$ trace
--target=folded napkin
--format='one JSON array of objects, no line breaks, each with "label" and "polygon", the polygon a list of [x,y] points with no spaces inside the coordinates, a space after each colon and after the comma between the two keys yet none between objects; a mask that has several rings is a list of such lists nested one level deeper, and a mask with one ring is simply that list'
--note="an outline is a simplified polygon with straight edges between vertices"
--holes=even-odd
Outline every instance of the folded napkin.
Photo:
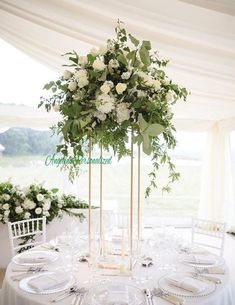
[{"label": "folded napkin", "polygon": [[189,276],[175,275],[173,275],[166,278],[166,279],[168,283],[175,286],[196,294],[201,293],[206,290],[206,288],[209,286],[205,283],[203,283],[203,282]]},{"label": "folded napkin", "polygon": [[31,264],[38,263],[46,263],[48,260],[48,256],[45,251],[45,253],[35,253],[32,251],[25,253],[18,257],[18,261],[21,263],[33,263]]},{"label": "folded napkin", "polygon": [[202,269],[200,268],[196,269],[200,272],[201,271],[205,271],[202,273],[209,274],[221,274],[221,275],[226,273],[226,271],[225,267],[221,266],[213,266],[215,267],[203,268]]},{"label": "folded napkin", "polygon": [[211,265],[215,264],[216,261],[214,257],[202,255],[189,255],[185,257],[184,257],[183,261],[189,263],[202,264],[207,265]]},{"label": "folded napkin", "polygon": [[34,278],[29,281],[28,284],[30,287],[37,291],[41,291],[46,290],[60,288],[58,287],[62,286],[67,283],[70,279],[70,275],[62,272],[58,272],[54,273],[42,275],[39,277]]}]

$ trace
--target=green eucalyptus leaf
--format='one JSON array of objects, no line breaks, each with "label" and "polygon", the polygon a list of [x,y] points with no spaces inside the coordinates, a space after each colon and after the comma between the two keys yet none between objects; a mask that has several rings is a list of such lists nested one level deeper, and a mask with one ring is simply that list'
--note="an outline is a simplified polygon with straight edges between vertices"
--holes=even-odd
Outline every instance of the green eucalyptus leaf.
[{"label": "green eucalyptus leaf", "polygon": [[148,50],[144,47],[142,46],[139,52],[140,58],[142,62],[145,66],[149,66],[151,63],[151,62]]},{"label": "green eucalyptus leaf", "polygon": [[132,43],[137,47],[139,44],[139,40],[135,38],[135,37],[130,34],[128,35]]},{"label": "green eucalyptus leaf", "polygon": [[151,42],[149,41],[144,40],[142,43],[142,45],[145,49],[150,50],[151,50]]},{"label": "green eucalyptus leaf", "polygon": [[119,54],[117,57],[117,60],[126,66],[127,64],[128,66],[128,63],[124,55],[123,54]]}]

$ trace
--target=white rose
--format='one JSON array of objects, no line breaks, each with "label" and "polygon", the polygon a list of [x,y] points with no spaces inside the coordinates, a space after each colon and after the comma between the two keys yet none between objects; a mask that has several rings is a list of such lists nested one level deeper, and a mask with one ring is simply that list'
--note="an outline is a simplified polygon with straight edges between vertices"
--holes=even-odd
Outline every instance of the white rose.
[{"label": "white rose", "polygon": [[68,85],[68,89],[71,91],[75,91],[77,88],[77,83],[74,81],[70,82]]},{"label": "white rose", "polygon": [[99,101],[99,103],[97,107],[97,110],[105,114],[109,113],[110,112],[114,109],[115,105],[114,107],[114,98],[111,97],[107,94],[103,94],[99,96],[97,100]]},{"label": "white rose", "polygon": [[24,215],[24,219],[29,219],[31,215],[29,212],[26,212]]},{"label": "white rose", "polygon": [[66,70],[65,70],[63,74],[63,79],[66,80],[70,79],[72,77],[72,73],[70,71]]},{"label": "white rose", "polygon": [[16,215],[17,214],[21,214],[23,211],[22,207],[18,206],[15,208]]},{"label": "white rose", "polygon": [[108,65],[110,66],[108,67],[114,68],[118,68],[119,67],[119,63],[116,59],[112,59],[110,60]]},{"label": "white rose", "polygon": [[117,93],[120,94],[124,92],[126,90],[127,86],[125,83],[118,83],[115,88],[116,88]]},{"label": "white rose", "polygon": [[101,55],[105,55],[107,52],[108,51],[107,46],[104,45],[100,47],[99,50],[99,54]]},{"label": "white rose", "polygon": [[87,77],[87,71],[83,69],[81,69],[79,70],[74,73],[74,77],[77,82],[80,78],[84,78]]},{"label": "white rose", "polygon": [[11,211],[7,210],[5,211],[4,212],[4,216],[7,217],[9,216],[10,212]]},{"label": "white rose", "polygon": [[49,198],[45,200],[44,203],[43,209],[46,211],[50,210],[51,206],[51,201]]},{"label": "white rose", "polygon": [[124,79],[128,80],[130,78],[131,74],[131,72],[124,72],[121,76],[122,79]]},{"label": "white rose", "polygon": [[9,201],[11,197],[9,194],[3,194],[3,196],[2,196],[5,201]]},{"label": "white rose", "polygon": [[44,196],[42,194],[38,194],[36,197],[38,201],[43,201],[44,200]]},{"label": "white rose", "polygon": [[55,104],[53,107],[53,109],[55,112],[59,112],[60,110],[60,105],[59,104]]},{"label": "white rose", "polygon": [[104,83],[100,88],[101,91],[106,94],[109,93],[110,90],[110,86],[106,83]]},{"label": "white rose", "polygon": [[88,85],[89,83],[88,78],[86,77],[81,77],[78,81],[78,87],[81,88],[82,88]]},{"label": "white rose", "polygon": [[172,91],[168,91],[166,95],[166,101],[170,103],[171,102],[173,102],[174,98],[174,93]]},{"label": "white rose", "polygon": [[129,119],[130,117],[130,112],[131,112],[129,108],[128,110],[128,104],[124,103],[119,103],[121,104],[118,104],[116,108],[117,116],[117,121],[118,123],[122,123],[124,121]]},{"label": "white rose", "polygon": [[47,217],[51,216],[49,215],[51,214],[47,211],[46,211],[42,213],[44,214],[43,215]]},{"label": "white rose", "polygon": [[150,87],[153,86],[154,82],[153,78],[149,75],[147,75],[143,78],[145,85]]},{"label": "white rose", "polygon": [[99,111],[98,111],[94,113],[94,116],[98,118],[100,121],[104,121],[106,118],[107,117],[106,114]]},{"label": "white rose", "polygon": [[156,89],[154,90],[159,90],[161,87],[161,82],[158,80],[154,80],[153,83],[153,87]]},{"label": "white rose", "polygon": [[94,69],[98,71],[102,71],[104,70],[106,66],[102,60],[98,59],[96,59],[93,63],[93,65],[92,65]]},{"label": "white rose", "polygon": [[87,56],[80,56],[78,62],[81,66],[85,66],[88,62]]},{"label": "white rose", "polygon": [[2,208],[5,210],[8,210],[9,208],[9,204],[3,204]]},{"label": "white rose", "polygon": [[99,52],[96,48],[92,48],[90,51],[90,52],[93,56],[97,56],[99,53]]},{"label": "white rose", "polygon": [[39,207],[35,209],[35,213],[38,215],[42,213],[42,209]]}]

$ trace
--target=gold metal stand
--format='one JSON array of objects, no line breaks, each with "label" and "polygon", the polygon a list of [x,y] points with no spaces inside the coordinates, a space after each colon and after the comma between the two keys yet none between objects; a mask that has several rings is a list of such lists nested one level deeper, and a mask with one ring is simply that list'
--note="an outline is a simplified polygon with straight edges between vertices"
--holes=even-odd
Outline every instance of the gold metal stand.
[{"label": "gold metal stand", "polygon": [[137,207],[137,235],[138,241],[140,238],[141,222],[141,193],[140,182],[141,184],[140,175],[140,145],[138,145],[138,180],[137,184],[138,188]]},{"label": "gold metal stand", "polygon": [[133,246],[133,130],[132,128],[131,135],[131,164],[130,181],[130,270],[132,270],[132,264]]},{"label": "gold metal stand", "polygon": [[88,172],[89,176],[88,181],[88,202],[89,206],[88,221],[88,228],[89,246],[89,254],[91,257],[91,246],[92,230],[91,223],[92,219],[91,218],[91,173],[92,175],[91,161],[92,143],[92,141],[90,137],[89,139],[89,154],[88,152],[89,158],[89,168]]},{"label": "gold metal stand", "polygon": [[103,215],[103,166],[102,162],[103,156],[103,149],[102,144],[101,142],[100,151],[100,249],[101,255],[104,254],[104,248],[103,250],[104,240],[104,232]]}]

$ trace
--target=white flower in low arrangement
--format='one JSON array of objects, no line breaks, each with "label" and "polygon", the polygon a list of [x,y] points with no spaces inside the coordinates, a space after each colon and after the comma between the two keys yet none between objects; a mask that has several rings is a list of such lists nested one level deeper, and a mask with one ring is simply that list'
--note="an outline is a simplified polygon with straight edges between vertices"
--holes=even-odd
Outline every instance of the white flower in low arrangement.
[{"label": "white flower in low arrangement", "polygon": [[5,203],[6,204],[3,204],[2,208],[5,210],[9,210],[9,204]]},{"label": "white flower in low arrangement", "polygon": [[63,74],[63,79],[66,80],[70,79],[72,77],[72,73],[70,71],[66,70],[65,70]]},{"label": "white flower in low arrangement", "polygon": [[3,194],[2,197],[5,201],[9,201],[11,197],[9,194]]},{"label": "white flower in low arrangement", "polygon": [[[36,207],[36,203],[31,200],[27,198],[26,198],[22,204],[23,208],[27,210],[27,209],[30,210],[34,209]],[[41,202],[44,198],[43,199],[40,197],[38,198],[42,199]],[[40,193],[39,195],[41,195]]]},{"label": "white flower in low arrangement", "polygon": [[39,195],[38,193],[36,197],[38,201],[43,201],[44,199],[44,195],[43,195],[39,193]]},{"label": "white flower in low arrangement", "polygon": [[16,214],[20,214],[23,213],[23,208],[19,206],[18,205],[15,209]]},{"label": "white flower in low arrangement", "polygon": [[7,217],[9,216],[10,212],[10,210],[5,210],[4,212],[4,216]]},{"label": "white flower in low arrangement", "polygon": [[30,219],[31,215],[31,213],[30,212],[26,212],[24,215],[24,219]]},{"label": "white flower in low arrangement", "polygon": [[35,213],[38,215],[42,213],[42,208],[39,207],[35,209]]},{"label": "white flower in low arrangement", "polygon": [[110,68],[114,68],[114,69],[119,67],[119,63],[118,60],[114,59],[111,59],[108,64]]},{"label": "white flower in low arrangement", "polygon": [[98,111],[94,113],[94,117],[98,118],[100,121],[104,121],[107,117],[107,115],[106,114],[99,111]]},{"label": "white flower in low arrangement", "polygon": [[107,53],[108,49],[106,45],[102,45],[104,46],[100,46],[99,51],[98,51],[100,55],[105,55]]},{"label": "white flower in low arrangement", "polygon": [[131,74],[131,72],[127,71],[128,72],[124,72],[121,76],[122,79],[128,80],[130,78]]},{"label": "white flower in low arrangement", "polygon": [[50,210],[51,206],[51,201],[48,197],[44,202],[43,210],[47,211]]},{"label": "white flower in low arrangement", "polygon": [[114,103],[114,98],[112,97],[107,94],[103,94],[99,96],[98,95],[97,102],[98,100],[97,110],[101,112],[102,113],[106,114],[110,112],[115,108]]},{"label": "white flower in low arrangement", "polygon": [[88,62],[87,56],[80,56],[78,60],[78,62],[83,68]]},{"label": "white flower in low arrangement", "polygon": [[146,93],[142,90],[138,90],[137,92],[137,96],[140,97],[146,97]]},{"label": "white flower in low arrangement", "polygon": [[166,101],[169,102],[173,102],[175,97],[174,92],[172,92],[171,90],[167,92],[166,97]]},{"label": "white flower in low arrangement", "polygon": [[107,82],[103,83],[103,84],[100,88],[100,89],[102,92],[103,93],[108,94],[109,93],[111,89]]},{"label": "white flower in low arrangement", "polygon": [[126,90],[127,86],[125,83],[118,83],[115,88],[116,88],[116,92],[119,94],[121,94]]},{"label": "white flower in low arrangement", "polygon": [[47,211],[44,211],[43,214],[44,216],[49,217],[50,215],[51,214]]},{"label": "white flower in low arrangement", "polygon": [[158,80],[154,80],[153,82],[153,86],[155,90],[159,90],[161,87],[161,82]]},{"label": "white flower in low arrangement", "polygon": [[120,123],[121,123],[126,120],[129,120],[130,116],[130,114],[131,110],[129,109],[128,108],[128,104],[126,103],[122,103],[118,104],[116,108],[117,118],[117,122]]},{"label": "white flower in low arrangement", "polygon": [[70,83],[69,81],[68,88],[70,91],[75,91],[77,88],[77,82],[73,81],[71,81]]},{"label": "white flower in low arrangement", "polygon": [[102,71],[106,68],[106,66],[102,60],[98,59],[97,59],[93,62],[92,67],[95,69],[93,70]]}]

